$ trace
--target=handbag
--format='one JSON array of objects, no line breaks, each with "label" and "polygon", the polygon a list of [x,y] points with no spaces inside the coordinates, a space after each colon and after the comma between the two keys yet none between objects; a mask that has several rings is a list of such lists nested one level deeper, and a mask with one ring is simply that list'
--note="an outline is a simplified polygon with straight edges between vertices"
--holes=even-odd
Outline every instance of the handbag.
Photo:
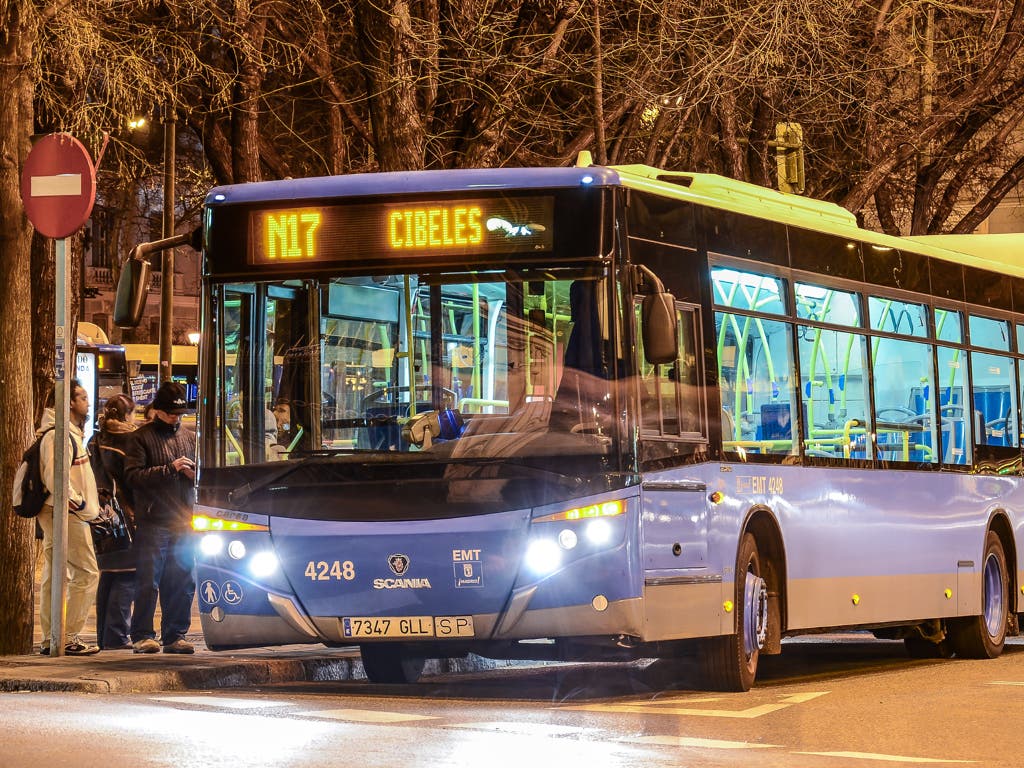
[{"label": "handbag", "polygon": [[101,504],[100,516],[89,522],[96,556],[127,550],[132,546],[132,535],[123,511],[120,506],[114,493],[110,493]]}]

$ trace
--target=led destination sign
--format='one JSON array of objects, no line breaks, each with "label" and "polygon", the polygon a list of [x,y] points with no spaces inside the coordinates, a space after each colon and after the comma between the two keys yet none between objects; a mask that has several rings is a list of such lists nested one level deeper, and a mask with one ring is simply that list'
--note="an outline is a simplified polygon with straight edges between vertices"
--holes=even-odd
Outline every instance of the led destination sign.
[{"label": "led destination sign", "polygon": [[250,213],[250,263],[254,265],[298,265],[302,263],[349,261],[392,255],[410,258],[435,254],[470,255],[544,252],[553,249],[553,198],[544,196],[421,201],[401,204],[383,203],[261,210]]}]

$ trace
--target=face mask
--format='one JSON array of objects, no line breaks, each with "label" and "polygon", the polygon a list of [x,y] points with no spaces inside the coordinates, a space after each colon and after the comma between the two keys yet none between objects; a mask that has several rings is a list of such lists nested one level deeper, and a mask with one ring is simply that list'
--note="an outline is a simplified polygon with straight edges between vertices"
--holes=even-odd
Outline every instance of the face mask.
[{"label": "face mask", "polygon": [[158,433],[169,435],[175,434],[178,430],[180,425],[180,421],[173,424],[168,423],[159,418],[155,418],[153,422]]}]

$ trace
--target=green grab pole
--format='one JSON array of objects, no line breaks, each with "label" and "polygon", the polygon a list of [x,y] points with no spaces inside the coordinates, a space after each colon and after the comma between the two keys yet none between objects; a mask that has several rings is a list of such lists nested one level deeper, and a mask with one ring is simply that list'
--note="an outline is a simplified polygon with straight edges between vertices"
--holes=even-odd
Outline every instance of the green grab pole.
[{"label": "green grab pole", "polygon": [[415,406],[416,400],[415,394],[416,390],[415,372],[413,362],[415,353],[414,336],[412,324],[412,316],[413,310],[410,277],[406,274],[403,278],[403,286],[405,306],[406,334],[406,350],[407,370],[409,385],[409,416],[416,416]]},{"label": "green grab pole", "polygon": [[479,397],[481,372],[480,365],[480,351],[481,347],[480,330],[480,325],[481,321],[479,303],[479,285],[474,281],[472,288],[472,297],[473,305],[472,316],[473,338],[473,365],[471,383],[473,395]]},{"label": "green grab pole", "polygon": [[946,405],[952,405],[953,389],[956,379],[956,374],[958,370],[958,366],[960,351],[959,349],[953,349],[953,357],[950,363],[949,386],[949,394],[946,403],[939,402],[939,397],[937,393],[937,402],[940,408]]},{"label": "green grab pole", "polygon": [[770,384],[777,384],[771,352],[766,333],[764,327],[762,319],[757,318],[755,324],[757,329],[765,351],[765,359]]},{"label": "green grab pole", "polygon": [[[378,330],[381,337],[382,345],[381,349],[391,349],[391,341],[388,335],[385,324],[378,325]],[[386,370],[385,381],[387,386],[391,385],[392,366],[388,366]],[[371,364],[372,362],[372,356],[371,358]]]},{"label": "green grab pole", "polygon": [[852,349],[856,334],[848,334],[847,346],[844,363],[844,374],[845,382],[841,394],[841,406],[844,412],[846,408],[847,392],[847,386],[849,382],[849,370],[850,360],[852,353]]}]

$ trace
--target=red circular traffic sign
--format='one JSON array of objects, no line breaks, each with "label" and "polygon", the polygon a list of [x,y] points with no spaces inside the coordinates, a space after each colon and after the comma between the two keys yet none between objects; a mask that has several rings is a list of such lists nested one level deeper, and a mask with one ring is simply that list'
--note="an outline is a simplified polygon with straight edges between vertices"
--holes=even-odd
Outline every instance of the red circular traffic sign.
[{"label": "red circular traffic sign", "polygon": [[95,170],[89,153],[79,141],[66,132],[45,135],[35,143],[27,157],[21,178],[21,193],[26,215],[39,233],[50,238],[64,238],[73,233],[86,222],[92,210],[96,194]]}]

